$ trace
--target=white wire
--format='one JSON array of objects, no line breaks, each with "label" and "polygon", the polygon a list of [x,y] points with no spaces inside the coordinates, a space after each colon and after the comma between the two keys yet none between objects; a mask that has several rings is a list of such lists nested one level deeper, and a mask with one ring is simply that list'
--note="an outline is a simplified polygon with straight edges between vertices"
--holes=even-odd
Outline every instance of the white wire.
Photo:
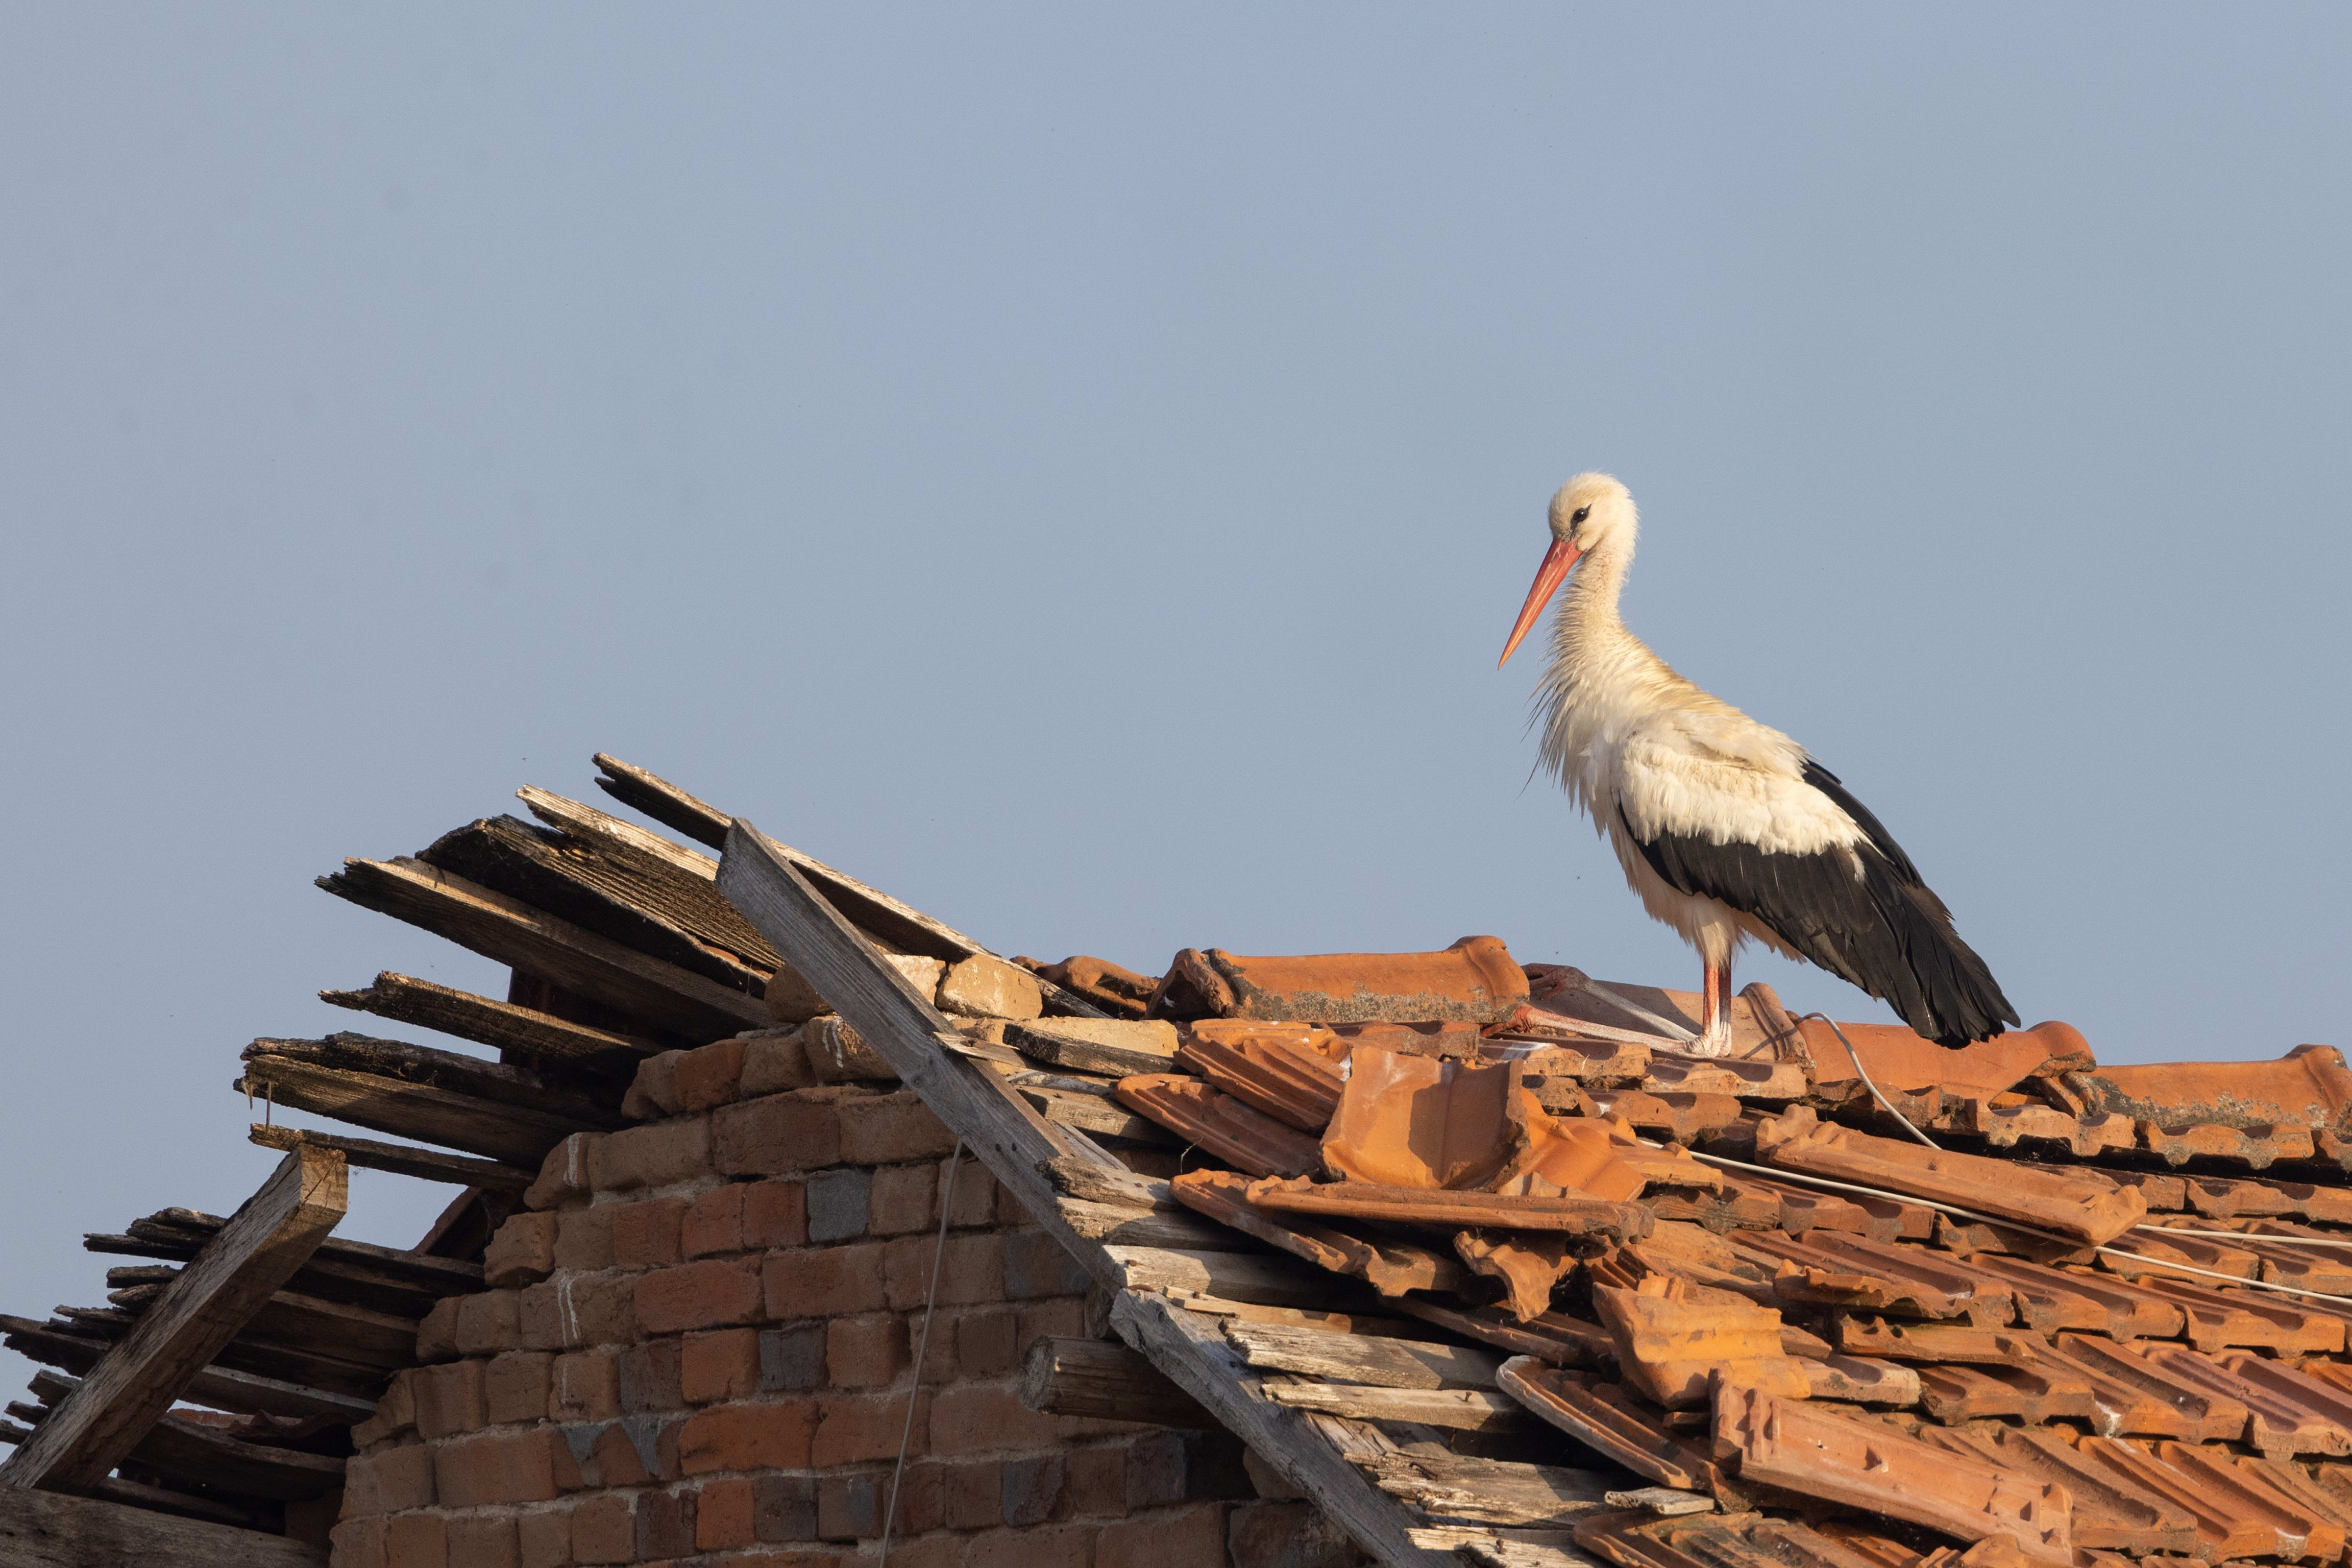
[{"label": "white wire", "polygon": [[960,1136],[947,1170],[940,1199],[941,1217],[928,1289],[925,1313],[910,1380],[907,1415],[885,1508],[877,1568],[887,1568],[901,1479],[904,1473],[936,1301],[936,1290],[950,1218],[953,1184],[965,1148]]},{"label": "white wire", "polygon": [[1830,1027],[1849,1056],[1867,1090],[1882,1107],[1899,1123],[1911,1136],[1931,1149],[1941,1150],[1889,1101],[1875,1084],[1864,1066],[1859,1054],[1835,1021],[1823,1013],[1816,1011],[1800,1015],[1799,1022],[1806,1019],[1819,1019]]}]

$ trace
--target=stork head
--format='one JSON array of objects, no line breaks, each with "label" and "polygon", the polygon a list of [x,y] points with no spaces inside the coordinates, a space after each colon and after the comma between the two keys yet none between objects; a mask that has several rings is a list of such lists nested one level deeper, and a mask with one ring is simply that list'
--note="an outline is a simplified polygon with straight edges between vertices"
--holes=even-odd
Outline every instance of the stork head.
[{"label": "stork head", "polygon": [[1506,664],[1579,559],[1594,549],[1609,547],[1629,548],[1638,527],[1637,514],[1629,492],[1618,480],[1605,474],[1587,471],[1568,482],[1553,497],[1549,511],[1549,528],[1553,541],[1541,563],[1496,667]]}]

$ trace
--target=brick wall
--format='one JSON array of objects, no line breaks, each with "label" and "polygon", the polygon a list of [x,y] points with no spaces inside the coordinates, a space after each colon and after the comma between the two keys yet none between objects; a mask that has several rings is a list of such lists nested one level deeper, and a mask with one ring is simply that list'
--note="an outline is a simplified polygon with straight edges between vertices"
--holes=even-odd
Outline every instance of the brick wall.
[{"label": "brick wall", "polygon": [[647,1062],[627,1103],[640,1125],[568,1140],[489,1247],[486,1292],[443,1301],[421,1326],[418,1367],[401,1375],[358,1439],[334,1545],[334,1568],[535,1568],[651,1562],[836,1568],[876,1554],[892,1465],[906,1422],[943,1196],[950,1210],[935,1317],[914,1415],[890,1557],[907,1568],[1218,1568],[1235,1552],[1244,1568],[1321,1568],[1351,1556],[1304,1503],[1256,1500],[1231,1437],[1031,1413],[1014,1392],[1020,1357],[1036,1336],[1082,1334],[1087,1276],[968,1156],[946,1181],[955,1138],[912,1093],[893,1084],[814,1084],[793,1035],[732,1040]]}]

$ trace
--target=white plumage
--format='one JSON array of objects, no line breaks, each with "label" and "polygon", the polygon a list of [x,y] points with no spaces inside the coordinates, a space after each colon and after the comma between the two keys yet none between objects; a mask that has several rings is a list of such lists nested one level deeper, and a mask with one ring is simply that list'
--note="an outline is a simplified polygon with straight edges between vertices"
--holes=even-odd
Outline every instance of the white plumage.
[{"label": "white plumage", "polygon": [[1542,761],[1607,839],[1647,912],[1690,940],[1704,962],[1705,1027],[1696,1052],[1713,1055],[1727,1048],[1730,962],[1743,940],[1757,939],[1790,956],[1809,957],[1895,1003],[1916,1030],[1950,1043],[1992,1032],[2015,1017],[1979,959],[1951,932],[1948,916],[1878,822],[1790,737],[1755,720],[1679,675],[1624,627],[1617,607],[1638,536],[1638,515],[1626,487],[1604,474],[1582,474],[1561,489],[1550,506],[1552,543],[1502,656],[1506,662],[1571,569],[1581,563],[1554,621],[1552,659],[1538,689]]}]

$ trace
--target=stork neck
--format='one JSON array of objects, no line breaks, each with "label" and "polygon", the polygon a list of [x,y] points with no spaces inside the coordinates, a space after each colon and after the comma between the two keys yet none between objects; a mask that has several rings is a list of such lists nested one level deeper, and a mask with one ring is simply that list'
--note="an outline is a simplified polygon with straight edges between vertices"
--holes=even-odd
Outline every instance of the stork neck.
[{"label": "stork neck", "polygon": [[1566,593],[1562,610],[1562,622],[1580,638],[1624,631],[1618,605],[1630,562],[1631,552],[1613,542],[1594,549],[1587,555]]}]

